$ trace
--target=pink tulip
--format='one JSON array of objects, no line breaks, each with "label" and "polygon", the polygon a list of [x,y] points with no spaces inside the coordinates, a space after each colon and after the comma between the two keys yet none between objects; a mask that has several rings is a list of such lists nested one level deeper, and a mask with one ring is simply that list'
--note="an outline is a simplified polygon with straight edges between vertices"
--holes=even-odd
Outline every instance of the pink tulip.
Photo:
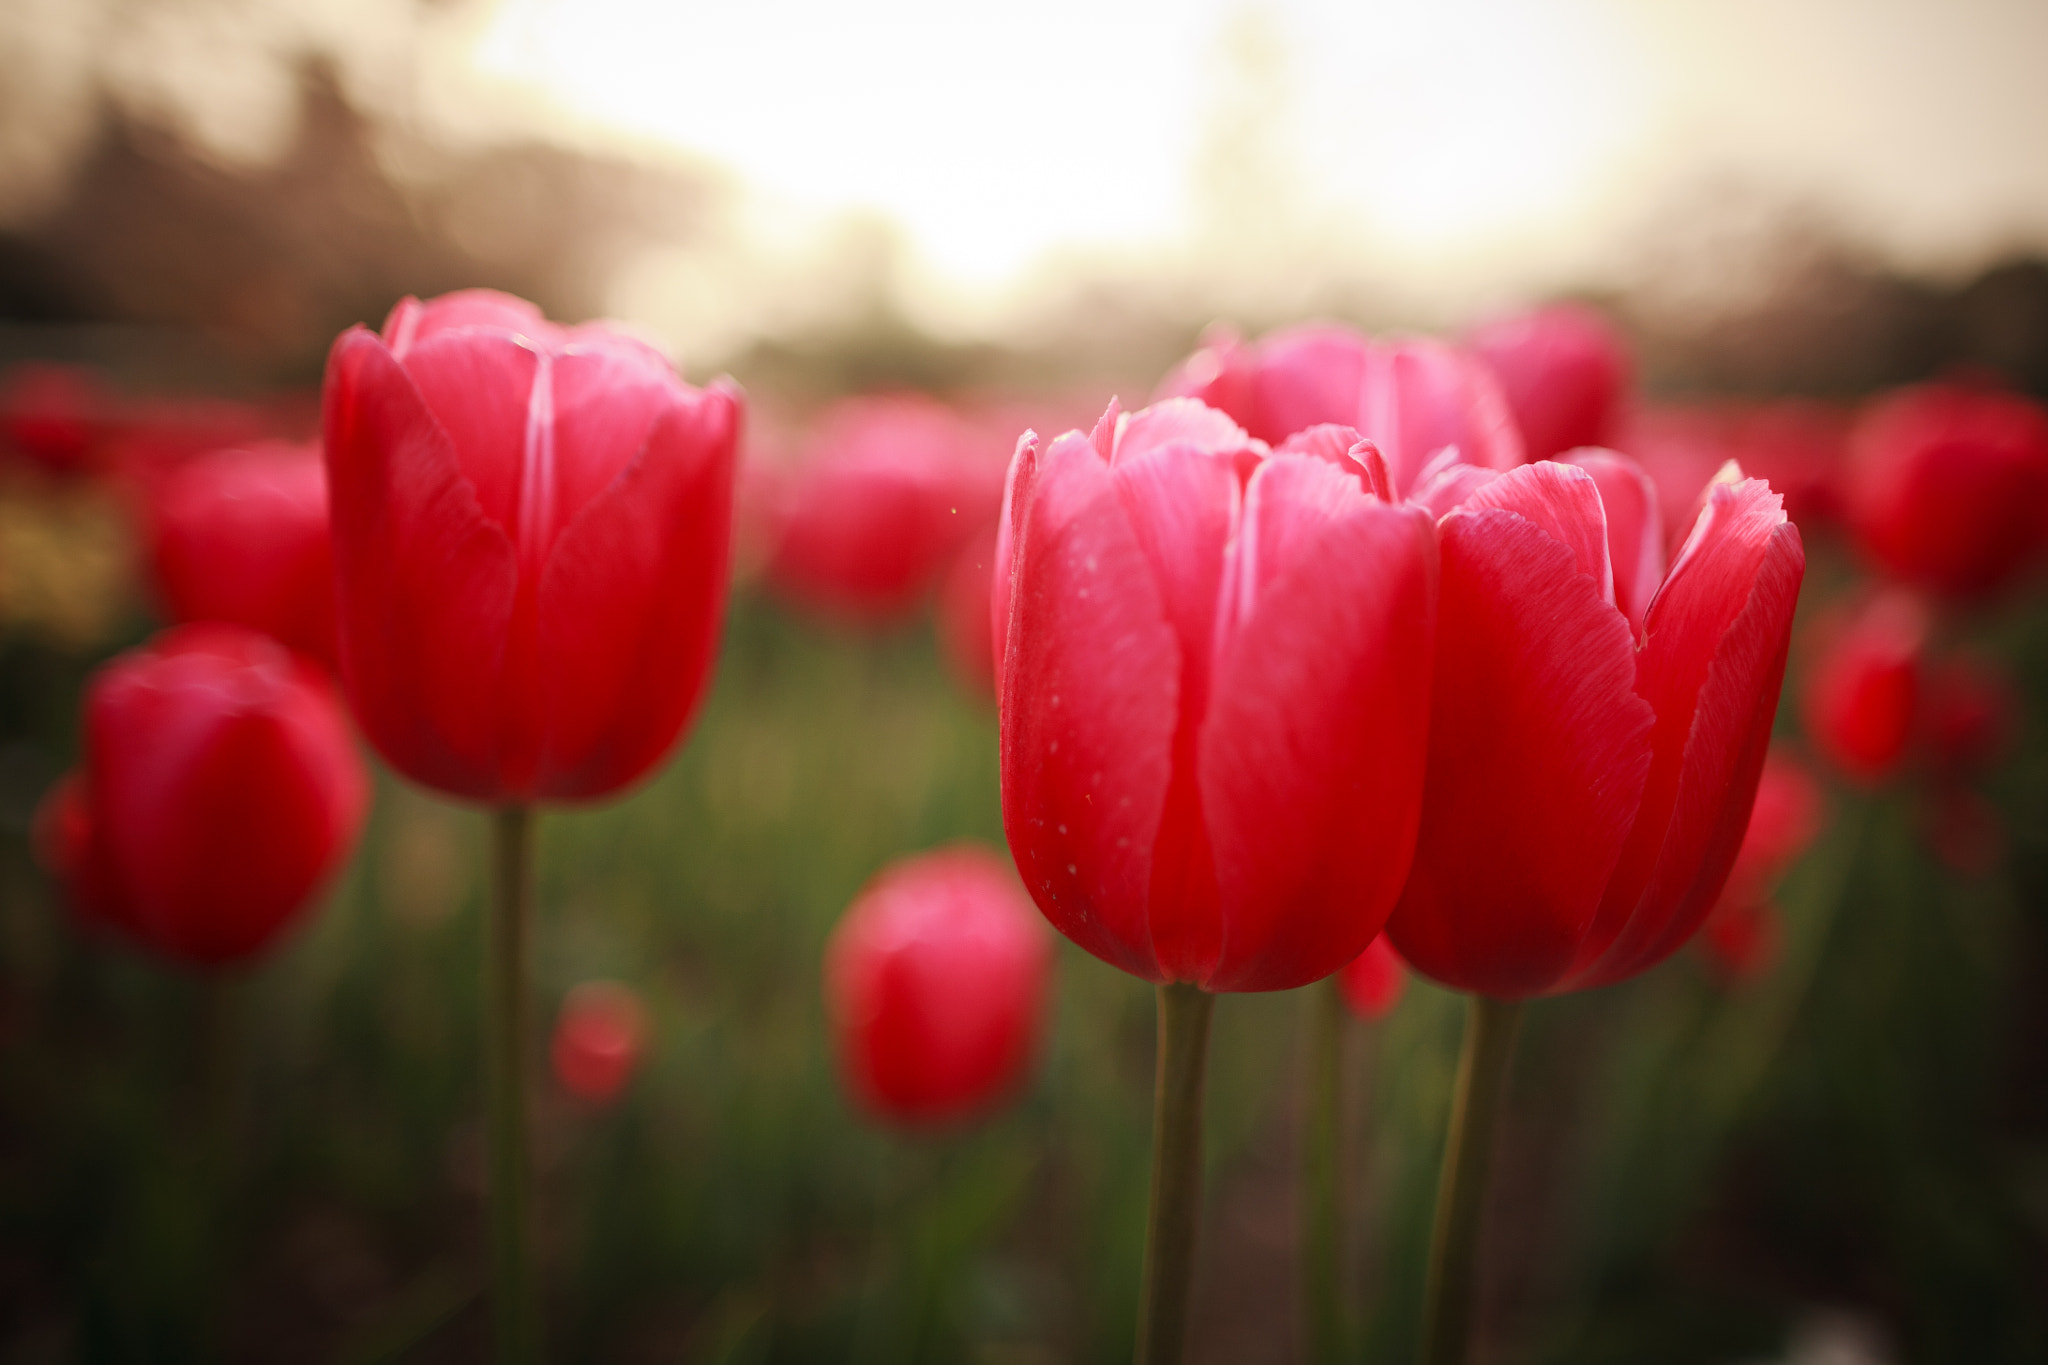
[{"label": "pink tulip", "polygon": [[1362,953],[1338,972],[1339,987],[1347,1007],[1359,1018],[1370,1021],[1382,1018],[1391,1012],[1405,993],[1408,971],[1405,963],[1383,933],[1374,939]]},{"label": "pink tulip", "polygon": [[1053,926],[1104,961],[1156,983],[1190,982],[1207,991],[1277,990],[1321,979],[1357,956],[1378,932],[1404,877],[1421,793],[1437,571],[1428,514],[1384,501],[1385,467],[1368,445],[1355,460],[1320,433],[1271,453],[1218,410],[1181,398],[1124,416],[1113,407],[1091,435],[1074,430],[1045,445],[1027,436],[1014,460],[993,596],[1001,648],[1001,761],[1005,828],[1027,887]]},{"label": "pink tulip", "polygon": [[1803,701],[1805,726],[1816,747],[1840,772],[1859,784],[1872,785],[1888,780],[1904,762],[1918,722],[1924,647],[1929,625],[1926,612],[1912,596],[1890,590],[1868,600],[1847,617],[1824,624],[1818,633],[1823,644],[1805,682]]},{"label": "pink tulip", "polygon": [[1456,447],[1462,463],[1502,470],[1525,462],[1524,442],[1496,378],[1483,362],[1447,344],[1419,338],[1382,343],[1335,324],[1312,324],[1278,331],[1249,346],[1225,334],[1195,353],[1162,385],[1161,396],[1192,396],[1232,417],[1252,436],[1274,445],[1315,425],[1334,424],[1352,428],[1376,445],[1387,465],[1394,497],[1407,497],[1428,462],[1448,447]]},{"label": "pink tulip", "polygon": [[573,988],[563,1000],[550,1045],[550,1059],[557,1080],[567,1092],[588,1103],[601,1106],[616,1101],[637,1070],[646,1046],[648,1025],[645,1007],[633,989],[614,981],[586,981]]},{"label": "pink tulip", "polygon": [[1477,327],[1466,339],[1467,348],[1491,366],[1520,431],[1528,459],[1549,459],[1579,447],[1612,445],[1634,370],[1625,342],[1602,314],[1582,305],[1562,303],[1501,317]]},{"label": "pink tulip", "polygon": [[1753,480],[1717,483],[1667,570],[1655,489],[1638,465],[1612,452],[1587,451],[1568,464],[1541,462],[1493,476],[1440,521],[1443,582],[1424,804],[1413,871],[1388,927],[1394,944],[1417,971],[1457,988],[1507,1000],[1610,983],[1646,970],[1690,939],[1718,895],[1747,824],[1777,701],[1805,554],[1769,485]]}]

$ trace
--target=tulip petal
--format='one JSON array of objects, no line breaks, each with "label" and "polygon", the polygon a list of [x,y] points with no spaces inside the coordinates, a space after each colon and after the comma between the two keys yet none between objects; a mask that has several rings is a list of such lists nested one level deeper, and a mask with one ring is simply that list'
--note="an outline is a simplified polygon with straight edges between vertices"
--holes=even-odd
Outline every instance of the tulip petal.
[{"label": "tulip petal", "polygon": [[445,431],[462,472],[473,487],[482,512],[516,539],[525,461],[518,457],[526,448],[532,392],[542,358],[537,351],[507,333],[495,331],[447,331],[416,341],[403,367],[434,420]]},{"label": "tulip petal", "polygon": [[1604,449],[1587,448],[1571,451],[1561,461],[1585,471],[1597,483],[1606,520],[1608,545],[1614,580],[1614,599],[1640,637],[1649,606],[1665,575],[1662,514],[1654,481],[1638,464],[1624,456]]},{"label": "tulip petal", "polygon": [[1501,471],[1464,463],[1456,447],[1441,452],[1426,463],[1415,479],[1406,500],[1439,519],[1462,505],[1480,489],[1500,476]]},{"label": "tulip petal", "polygon": [[1213,968],[1221,942],[1221,921],[1197,775],[1198,738],[1206,709],[1226,546],[1236,528],[1240,495],[1236,473],[1228,457],[1200,454],[1177,442],[1131,458],[1120,458],[1110,474],[1129,526],[1143,552],[1179,646],[1178,720],[1174,740],[1172,777],[1153,858],[1152,937],[1161,970],[1174,980],[1203,980]]},{"label": "tulip petal", "polygon": [[1229,454],[1248,448],[1252,442],[1243,429],[1223,413],[1190,398],[1169,399],[1139,411],[1121,416],[1117,421],[1112,464],[1120,464],[1158,450],[1170,447],[1189,447],[1206,453]]},{"label": "tulip petal", "polygon": [[1181,675],[1180,649],[1153,572],[1115,492],[1109,470],[1086,436],[1069,432],[1041,454],[1023,449],[1014,490],[1013,582],[1001,714],[1004,826],[1023,880],[1043,913],[1063,934],[1106,962],[1149,980],[1163,980],[1145,909],[1171,769]]},{"label": "tulip petal", "polygon": [[1635,653],[1626,620],[1602,599],[1571,549],[1515,512],[1484,508],[1455,511],[1439,524],[1442,576],[1426,786],[1414,868],[1387,930],[1399,950],[1420,971],[1459,988],[1509,998],[1539,994],[1570,965],[1627,836],[1648,773],[1653,712],[1634,691]]},{"label": "tulip petal", "polygon": [[1463,505],[1469,509],[1496,507],[1517,513],[1571,550],[1580,568],[1595,584],[1604,602],[1615,603],[1614,580],[1610,562],[1608,533],[1598,485],[1585,471],[1547,460],[1513,469],[1475,490]]},{"label": "tulip petal", "polygon": [[667,753],[700,702],[723,615],[729,566],[730,505],[741,409],[736,391],[721,383],[698,395],[671,391],[669,404],[655,419],[643,446],[623,473],[585,505],[556,541],[541,582],[538,603],[538,651],[543,732],[537,794],[559,800],[591,799],[611,794],[642,775]]},{"label": "tulip petal", "polygon": [[1436,567],[1431,521],[1424,512],[1380,503],[1334,466],[1308,457],[1277,457],[1261,466],[1248,487],[1244,524],[1235,553],[1241,616],[1219,658],[1214,695],[1201,740],[1201,783],[1224,918],[1221,966],[1203,985],[1210,990],[1280,990],[1321,979],[1351,960],[1378,934],[1402,887],[1413,848],[1427,748]]},{"label": "tulip petal", "polygon": [[1676,566],[1649,610],[1636,690],[1655,708],[1654,757],[1633,831],[1602,902],[1600,915],[1573,965],[1574,988],[1619,979],[1651,965],[1690,936],[1717,897],[1746,827],[1779,695],[1791,621],[1804,568],[1801,538],[1783,514],[1780,498],[1760,479],[1715,486]]},{"label": "tulip petal", "polygon": [[342,335],[330,356],[323,418],[335,547],[338,614],[342,622],[342,667],[354,713],[373,744],[401,772],[438,790],[485,799],[496,797],[497,690],[517,582],[513,545],[503,527],[486,516],[450,439],[405,371],[376,336],[358,327]]},{"label": "tulip petal", "polygon": [[642,358],[604,348],[588,348],[587,339],[580,339],[556,359],[551,368],[555,428],[554,513],[557,527],[567,526],[584,506],[606,489],[647,446],[655,419],[673,402],[679,384],[669,369],[651,370]]},{"label": "tulip petal", "polygon": [[526,300],[495,290],[477,288],[454,291],[424,303],[409,295],[394,306],[383,327],[381,335],[400,362],[408,361],[413,348],[439,334],[467,329],[483,329],[522,336],[544,347],[559,338],[561,328],[545,319],[538,307]]},{"label": "tulip petal", "polygon": [[1363,336],[1347,328],[1326,324],[1309,324],[1272,333],[1257,344],[1256,372],[1253,377],[1253,414],[1245,423],[1251,434],[1273,443],[1314,425],[1336,422],[1358,426],[1365,436],[1377,437],[1379,433],[1362,429],[1360,395],[1365,382],[1370,345]]}]

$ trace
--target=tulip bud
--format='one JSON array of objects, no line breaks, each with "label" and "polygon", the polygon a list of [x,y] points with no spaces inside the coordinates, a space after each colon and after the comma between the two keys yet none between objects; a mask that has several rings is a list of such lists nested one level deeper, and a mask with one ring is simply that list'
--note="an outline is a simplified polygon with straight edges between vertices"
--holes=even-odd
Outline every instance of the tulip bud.
[{"label": "tulip bud", "polygon": [[262,631],[333,668],[334,662],[334,580],[325,474],[317,447],[277,444],[216,452],[182,465],[155,487],[151,510],[151,562],[157,591],[168,615],[175,621],[224,620]]},{"label": "tulip bud", "polygon": [[1922,655],[1928,626],[1925,610],[1910,596],[1892,590],[1873,597],[1848,618],[1822,627],[1822,648],[1812,666],[1804,690],[1804,720],[1815,746],[1843,774],[1859,784],[1874,785],[1887,780],[1903,762],[1915,728],[1921,688]]},{"label": "tulip bud", "polygon": [[640,341],[605,326],[557,327],[526,302],[488,291],[468,291],[396,307],[380,335],[357,326],[339,337],[329,357],[323,408],[343,682],[368,739],[391,764],[419,783],[474,800],[507,803],[604,798],[640,778],[668,753],[697,707],[717,642],[729,570],[733,467],[742,405],[736,390],[721,382],[702,392],[682,383],[662,356]]},{"label": "tulip bud", "polygon": [[368,782],[339,703],[325,677],[271,639],[241,627],[207,622],[173,629],[101,668],[89,685],[84,707],[84,772],[54,790],[39,821],[43,854],[79,913],[169,957],[205,966],[241,960],[260,952],[302,914],[354,846],[368,801]]},{"label": "tulip bud", "polygon": [[1598,312],[1582,305],[1563,303],[1512,314],[1481,325],[1468,336],[1466,346],[1492,369],[1521,433],[1528,459],[1549,459],[1580,447],[1610,445],[1632,380],[1632,364],[1624,340]]},{"label": "tulip bud", "polygon": [[1044,928],[1009,868],[984,848],[962,845],[899,861],[879,875],[852,903],[828,940],[825,962],[825,996],[843,1078],[866,1110],[886,1121],[913,1126],[945,1123],[980,1112],[1015,1089],[1034,1057],[1043,1029],[1051,956]]},{"label": "tulip bud", "polygon": [[1851,435],[1847,493],[1852,526],[1865,552],[1902,580],[1954,597],[1971,598],[1993,594],[2013,582],[2037,558],[2044,540],[2043,506],[2048,504],[2048,409],[2021,396],[1948,384],[1927,384],[1899,391],[1873,403],[1860,416]]},{"label": "tulip bud", "polygon": [[593,1105],[606,1105],[617,1099],[638,1068],[647,1042],[648,1025],[645,1007],[634,990],[618,982],[598,980],[577,984],[564,998],[551,1040],[550,1057],[556,1078],[567,1092]]},{"label": "tulip bud", "polygon": [[1383,933],[1378,937],[1356,958],[1338,972],[1338,984],[1347,1007],[1359,1018],[1369,1021],[1381,1019],[1391,1012],[1405,993],[1408,972],[1406,965]]}]

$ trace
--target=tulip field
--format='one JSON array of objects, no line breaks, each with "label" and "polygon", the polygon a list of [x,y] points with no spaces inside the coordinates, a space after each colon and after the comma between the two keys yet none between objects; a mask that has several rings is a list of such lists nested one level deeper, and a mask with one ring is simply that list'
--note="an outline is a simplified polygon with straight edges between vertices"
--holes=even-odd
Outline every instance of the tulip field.
[{"label": "tulip field", "polygon": [[1436,338],[1307,321],[1251,337],[1213,328],[1146,391],[863,392],[792,404],[675,367],[647,341],[485,289],[409,299],[337,337],[314,405],[137,396],[87,367],[25,362],[0,382],[0,1361],[1401,1362],[1429,1365],[1890,1365],[2048,1360],[2048,406],[1975,371],[1860,396],[1758,400],[1647,392],[1628,335],[1589,305],[1530,307]]}]

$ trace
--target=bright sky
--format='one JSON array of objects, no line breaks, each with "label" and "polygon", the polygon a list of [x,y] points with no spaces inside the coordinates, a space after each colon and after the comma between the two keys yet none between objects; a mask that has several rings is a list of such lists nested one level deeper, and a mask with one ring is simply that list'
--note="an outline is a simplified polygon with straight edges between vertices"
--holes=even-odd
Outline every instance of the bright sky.
[{"label": "bright sky", "polygon": [[[1716,174],[1811,198],[1910,266],[1966,269],[1988,253],[2048,237],[2048,5],[2034,0],[1561,0],[1235,0],[1048,0],[1000,6],[884,0],[848,5],[806,0],[503,0],[471,54],[474,66],[596,124],[669,142],[724,163],[772,200],[825,214],[872,209],[902,225],[926,264],[962,286],[998,287],[1055,247],[1184,245],[1213,218],[1256,232],[1263,215],[1317,226],[1388,266],[1446,270],[1482,259],[1503,270],[1595,267],[1610,238],[1677,186]],[[1204,175],[1232,160],[1252,170],[1203,196]]]}]

